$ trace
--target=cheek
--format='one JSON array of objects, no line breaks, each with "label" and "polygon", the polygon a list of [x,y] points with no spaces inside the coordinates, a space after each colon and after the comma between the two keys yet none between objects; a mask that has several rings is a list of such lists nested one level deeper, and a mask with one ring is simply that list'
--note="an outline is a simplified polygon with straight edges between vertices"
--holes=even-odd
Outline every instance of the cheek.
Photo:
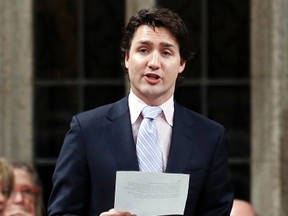
[{"label": "cheek", "polygon": [[128,69],[128,73],[133,76],[136,76],[142,73],[140,72],[144,70],[143,66],[144,65],[134,60],[131,60],[130,58],[129,68],[126,69]]},{"label": "cheek", "polygon": [[166,72],[166,77],[170,79],[172,83],[174,81],[175,81],[180,73],[181,72],[177,72],[179,71],[179,67],[172,67],[174,68],[170,68],[170,70]]},{"label": "cheek", "polygon": [[35,212],[35,203],[34,205],[35,201],[34,199],[30,199],[26,201],[26,207],[29,212]]}]

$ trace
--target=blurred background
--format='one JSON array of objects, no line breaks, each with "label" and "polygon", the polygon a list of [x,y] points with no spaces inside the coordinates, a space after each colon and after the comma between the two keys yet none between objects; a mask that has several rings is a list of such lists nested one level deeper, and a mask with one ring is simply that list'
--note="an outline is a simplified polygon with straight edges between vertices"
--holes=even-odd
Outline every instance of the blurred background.
[{"label": "blurred background", "polygon": [[[181,87],[176,90],[175,97],[178,102],[224,125],[226,129],[230,145],[230,162],[231,175],[235,191],[235,197],[249,201],[260,199],[261,193],[252,191],[253,182],[260,182],[261,178],[277,167],[279,172],[273,174],[278,179],[276,199],[278,204],[288,199],[286,190],[281,182],[287,182],[287,178],[282,176],[284,168],[280,164],[282,159],[287,162],[287,158],[283,154],[288,151],[283,140],[273,144],[275,160],[272,156],[272,166],[262,175],[257,174],[257,162],[266,159],[260,156],[272,149],[260,150],[265,146],[269,146],[271,142],[264,145],[266,139],[264,133],[272,130],[268,128],[258,131],[263,122],[256,123],[252,137],[252,123],[253,113],[261,115],[263,106],[267,112],[263,114],[268,124],[276,115],[267,115],[269,109],[276,110],[278,114],[272,128],[284,127],[281,120],[287,110],[288,104],[281,90],[287,89],[287,74],[282,76],[283,63],[288,70],[285,55],[282,65],[273,68],[275,72],[267,71],[268,75],[261,75],[261,65],[270,64],[273,58],[268,54],[259,57],[253,65],[251,59],[256,52],[264,54],[260,36],[255,39],[252,29],[252,18],[262,11],[259,1],[241,0],[163,0],[152,1],[120,0],[42,0],[26,1],[2,0],[0,9],[3,17],[2,22],[13,22],[13,30],[6,24],[0,31],[7,29],[10,34],[2,33],[1,45],[5,48],[12,38],[21,45],[12,49],[15,54],[0,53],[2,59],[1,92],[1,108],[4,121],[1,127],[2,153],[8,157],[32,160],[36,166],[43,184],[45,204],[47,202],[51,187],[51,179],[57,158],[72,117],[76,113],[118,100],[127,94],[127,81],[121,68],[119,44],[122,31],[128,17],[141,8],[156,5],[168,7],[179,13],[189,28],[191,49],[195,52],[195,56],[184,71],[185,80]],[[284,84],[263,83],[263,77],[272,77],[274,73],[282,75],[276,80],[286,80]],[[9,68],[7,61],[13,59],[17,62],[17,58],[24,58],[29,56],[30,66],[22,62]],[[26,116],[25,124],[19,126],[14,117],[6,118],[13,115],[16,100],[17,117]],[[268,15],[275,15],[275,11],[269,11],[269,0],[262,4]],[[19,90],[17,96],[9,91],[19,87],[19,82],[24,84],[24,91]],[[262,83],[255,82],[255,92],[252,84],[255,77],[261,77]],[[288,138],[281,133],[277,135],[277,130],[274,135],[283,139]],[[23,136],[13,130],[27,132],[28,136]],[[287,207],[283,209],[279,215],[287,215]],[[19,32],[19,27],[22,22],[27,26]],[[24,45],[18,41],[24,38],[29,42]],[[258,47],[255,52],[251,52],[254,43]],[[8,132],[4,123],[10,125],[12,129]],[[252,141],[258,153],[253,154]],[[264,99],[267,92],[272,93],[271,97]],[[271,34],[273,28],[269,25],[267,32]],[[279,49],[278,45],[264,51]],[[286,30],[282,36],[288,39]],[[264,205],[258,204],[258,208],[262,210]],[[255,34],[263,35],[258,29]],[[9,105],[14,104],[11,112]],[[252,172],[253,163],[256,171]],[[262,22],[263,26],[270,22]],[[24,70],[30,71],[28,76]],[[19,103],[23,97],[27,99]],[[277,91],[263,91],[263,89]],[[16,25],[14,19],[18,19]],[[268,140],[271,134],[267,134]]]}]

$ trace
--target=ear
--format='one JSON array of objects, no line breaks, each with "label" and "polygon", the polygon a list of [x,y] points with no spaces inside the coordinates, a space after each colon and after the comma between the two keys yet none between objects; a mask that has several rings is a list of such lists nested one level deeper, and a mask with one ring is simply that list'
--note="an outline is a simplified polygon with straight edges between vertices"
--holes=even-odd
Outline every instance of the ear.
[{"label": "ear", "polygon": [[125,59],[125,66],[128,70],[129,64],[129,56],[126,52]]},{"label": "ear", "polygon": [[179,69],[179,73],[182,73],[184,70],[186,65],[186,61],[182,60],[181,59]]}]

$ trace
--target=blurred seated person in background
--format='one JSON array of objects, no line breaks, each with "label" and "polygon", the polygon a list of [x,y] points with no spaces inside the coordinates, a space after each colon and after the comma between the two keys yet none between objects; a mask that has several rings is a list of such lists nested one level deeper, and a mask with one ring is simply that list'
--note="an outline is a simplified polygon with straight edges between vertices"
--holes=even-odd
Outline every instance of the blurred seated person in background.
[{"label": "blurred seated person in background", "polygon": [[231,215],[229,216],[257,216],[257,214],[254,209],[252,205],[248,202],[243,200],[237,199],[236,198],[233,202],[233,206],[231,211]]},{"label": "blurred seated person in background", "polygon": [[12,191],[14,182],[14,178],[13,171],[11,165],[7,159],[0,157],[0,216],[3,216],[3,213],[5,205]]},{"label": "blurred seated person in background", "polygon": [[5,210],[3,216],[11,216],[15,215],[24,216],[42,216],[43,206],[42,193],[40,181],[37,172],[33,166],[23,162],[12,162],[13,169],[14,173],[14,187],[10,197],[7,202]]}]

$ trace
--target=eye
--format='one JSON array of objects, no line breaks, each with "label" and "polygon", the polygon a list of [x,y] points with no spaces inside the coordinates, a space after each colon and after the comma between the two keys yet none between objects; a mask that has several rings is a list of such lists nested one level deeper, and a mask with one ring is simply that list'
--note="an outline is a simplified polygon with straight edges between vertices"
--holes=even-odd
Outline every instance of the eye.
[{"label": "eye", "polygon": [[142,54],[144,54],[148,53],[148,49],[144,47],[140,47],[142,48],[139,48],[138,52]]},{"label": "eye", "polygon": [[33,192],[31,188],[29,187],[24,187],[21,189],[21,193],[28,195],[33,194]]},{"label": "eye", "polygon": [[172,55],[172,52],[169,50],[163,50],[162,54],[164,55],[162,56],[168,57]]}]

